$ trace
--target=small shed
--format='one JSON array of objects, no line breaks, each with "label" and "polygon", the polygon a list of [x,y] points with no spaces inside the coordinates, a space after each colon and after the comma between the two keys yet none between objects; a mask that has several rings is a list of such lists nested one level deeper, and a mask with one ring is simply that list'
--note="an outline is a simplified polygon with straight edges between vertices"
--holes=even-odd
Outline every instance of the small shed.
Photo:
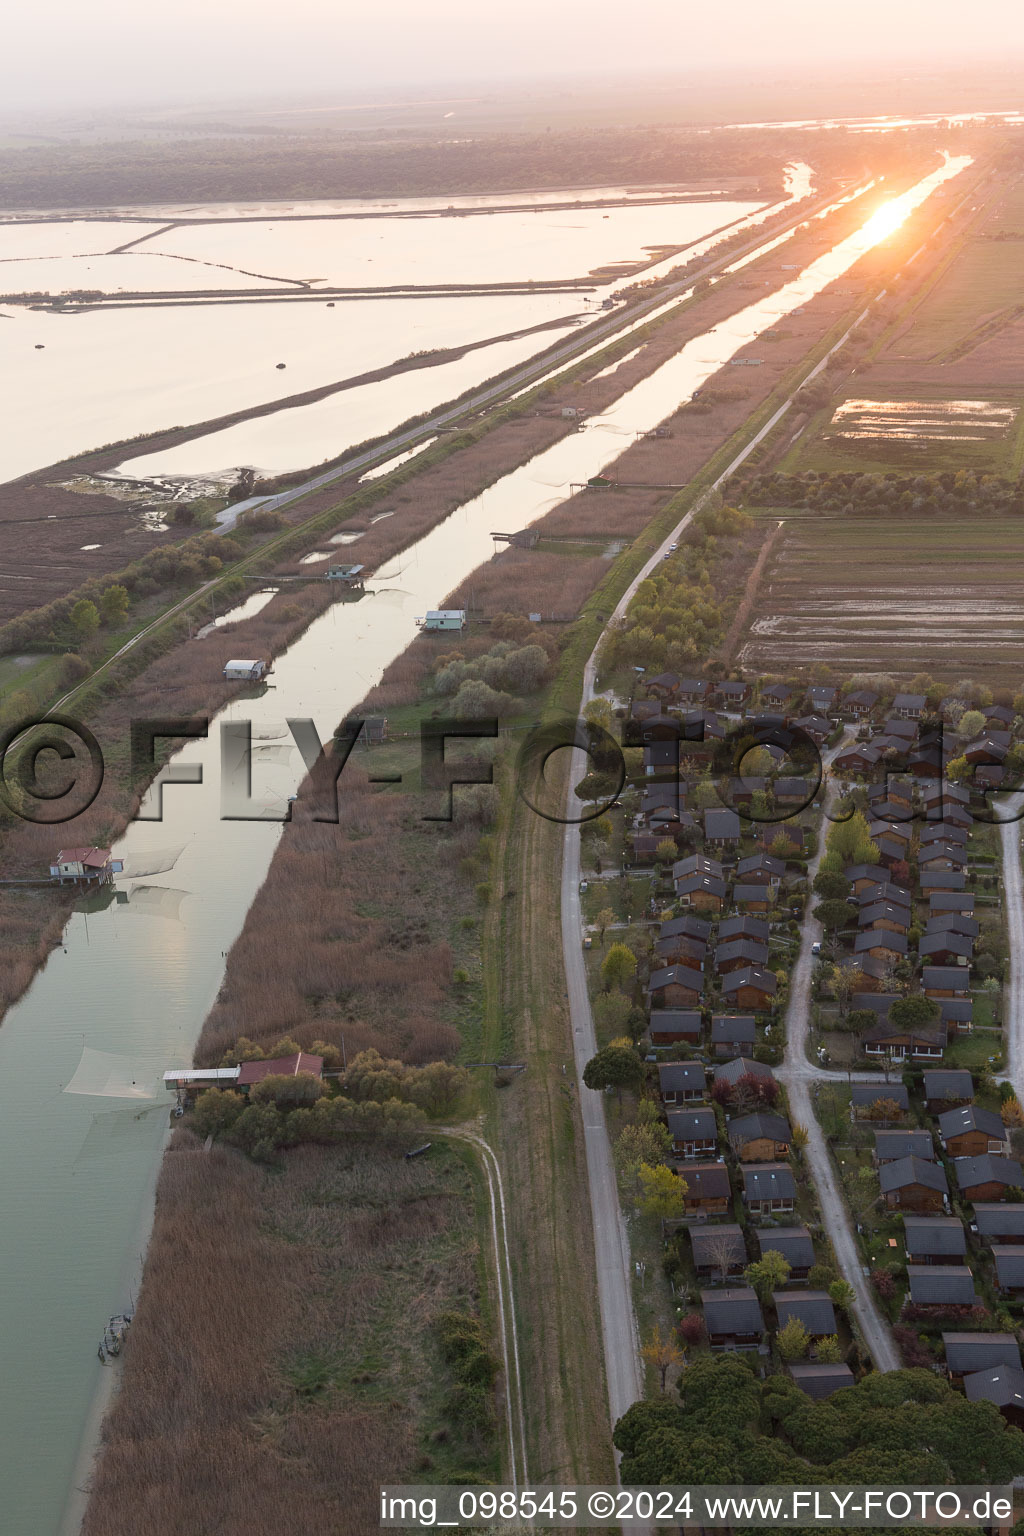
[{"label": "small shed", "polygon": [[260,681],[267,675],[267,663],[260,659],[231,659],[225,665],[223,671],[224,679],[230,681]]},{"label": "small shed", "polygon": [[123,868],[123,860],[113,858],[111,849],[96,847],[76,847],[59,850],[55,860],[49,867],[50,878],[60,884],[71,883],[102,884],[109,883]]},{"label": "small shed", "polygon": [[462,632],[466,627],[466,610],[430,610],[423,618],[415,620],[421,629],[427,632]]}]

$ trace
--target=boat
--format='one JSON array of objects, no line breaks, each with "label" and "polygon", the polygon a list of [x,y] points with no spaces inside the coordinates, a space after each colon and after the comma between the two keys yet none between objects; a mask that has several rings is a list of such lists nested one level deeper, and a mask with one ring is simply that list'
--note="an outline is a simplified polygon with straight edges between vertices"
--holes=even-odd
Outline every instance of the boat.
[{"label": "boat", "polygon": [[120,1355],[132,1320],[132,1314],[121,1314],[110,1318],[98,1347],[97,1353],[101,1363],[108,1364]]}]

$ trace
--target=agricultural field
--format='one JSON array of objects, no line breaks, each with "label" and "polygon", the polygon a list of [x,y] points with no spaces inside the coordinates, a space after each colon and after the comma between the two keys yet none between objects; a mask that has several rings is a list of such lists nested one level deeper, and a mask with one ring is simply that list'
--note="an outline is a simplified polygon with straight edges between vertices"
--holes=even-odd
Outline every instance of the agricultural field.
[{"label": "agricultural field", "polygon": [[[854,379],[846,397],[817,412],[781,464],[786,471],[877,473],[897,471],[933,474],[943,471],[973,470],[1016,477],[1024,466],[1024,396],[1006,391],[967,393],[959,386],[936,387],[913,381],[867,389],[864,379]],[[911,371],[908,366],[903,377],[908,381]]]},{"label": "agricultural field", "polygon": [[1004,519],[957,520],[928,523],[795,515],[786,520],[760,584],[738,658],[747,675],[806,673],[823,663],[840,675],[870,670],[908,675],[927,670],[937,679],[974,676],[990,685],[1019,686],[1024,660],[1024,527]]}]

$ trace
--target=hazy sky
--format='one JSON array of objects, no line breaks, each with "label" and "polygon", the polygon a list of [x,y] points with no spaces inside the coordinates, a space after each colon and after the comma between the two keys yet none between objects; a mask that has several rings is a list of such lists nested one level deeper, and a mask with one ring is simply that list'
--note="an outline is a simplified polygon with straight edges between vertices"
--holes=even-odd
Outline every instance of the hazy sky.
[{"label": "hazy sky", "polygon": [[661,73],[736,65],[776,74],[784,64],[821,70],[872,61],[883,71],[898,59],[919,65],[989,59],[1006,64],[1024,55],[1024,0],[729,0],[722,5],[683,0],[649,0],[636,7],[595,0],[518,0],[513,6],[490,0],[287,0],[54,0],[38,7],[23,1],[7,15],[0,69],[0,103],[7,108],[177,100],[229,101],[261,92],[336,91],[340,97],[391,86],[420,93],[470,80],[565,76],[603,71],[632,75],[652,67]]}]

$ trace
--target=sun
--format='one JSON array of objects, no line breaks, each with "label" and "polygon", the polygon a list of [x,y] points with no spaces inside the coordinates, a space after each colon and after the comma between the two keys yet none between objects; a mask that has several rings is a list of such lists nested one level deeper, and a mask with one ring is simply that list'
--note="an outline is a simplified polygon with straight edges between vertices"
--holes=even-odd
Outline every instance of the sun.
[{"label": "sun", "polygon": [[892,235],[905,223],[910,211],[900,198],[879,207],[863,226],[862,234],[868,246],[880,243]]}]

